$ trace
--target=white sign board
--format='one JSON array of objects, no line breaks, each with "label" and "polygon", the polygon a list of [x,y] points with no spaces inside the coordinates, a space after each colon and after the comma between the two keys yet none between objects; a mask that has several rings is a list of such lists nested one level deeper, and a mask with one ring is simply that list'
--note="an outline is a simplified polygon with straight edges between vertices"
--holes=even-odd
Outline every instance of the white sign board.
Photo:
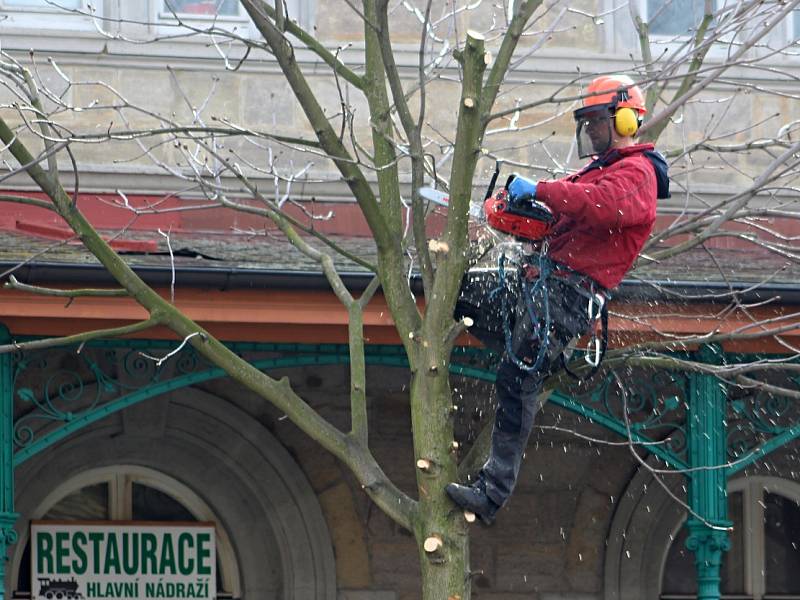
[{"label": "white sign board", "polygon": [[168,599],[174,600],[197,599],[211,600],[216,598],[216,558],[214,525],[207,523],[145,523],[34,521],[31,525],[31,544],[32,600],[86,600],[100,598],[119,600]]}]

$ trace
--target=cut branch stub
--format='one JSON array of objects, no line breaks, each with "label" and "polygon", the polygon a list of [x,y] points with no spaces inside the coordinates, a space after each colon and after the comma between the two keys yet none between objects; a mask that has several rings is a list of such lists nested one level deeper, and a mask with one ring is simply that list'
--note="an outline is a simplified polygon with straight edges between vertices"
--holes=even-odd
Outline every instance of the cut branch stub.
[{"label": "cut branch stub", "polygon": [[437,476],[441,471],[441,467],[439,463],[427,458],[419,458],[416,463],[417,468],[423,473],[430,476]]},{"label": "cut branch stub", "polygon": [[438,535],[432,535],[424,540],[423,546],[425,551],[430,554],[438,552],[443,546],[443,542],[442,538]]},{"label": "cut branch stub", "polygon": [[428,248],[431,253],[440,254],[446,254],[449,250],[449,246],[447,242],[441,240],[433,239],[428,242]]}]

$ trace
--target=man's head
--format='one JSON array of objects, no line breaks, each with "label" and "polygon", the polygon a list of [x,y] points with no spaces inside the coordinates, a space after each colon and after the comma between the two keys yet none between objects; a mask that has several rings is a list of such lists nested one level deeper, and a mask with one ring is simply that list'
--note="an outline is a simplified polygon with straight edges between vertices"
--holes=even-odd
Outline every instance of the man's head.
[{"label": "man's head", "polygon": [[594,155],[601,154],[609,149],[631,145],[636,132],[646,111],[644,104],[644,97],[640,88],[627,76],[612,75],[596,77],[585,90],[587,95],[581,108],[574,111],[579,156],[583,158]]}]

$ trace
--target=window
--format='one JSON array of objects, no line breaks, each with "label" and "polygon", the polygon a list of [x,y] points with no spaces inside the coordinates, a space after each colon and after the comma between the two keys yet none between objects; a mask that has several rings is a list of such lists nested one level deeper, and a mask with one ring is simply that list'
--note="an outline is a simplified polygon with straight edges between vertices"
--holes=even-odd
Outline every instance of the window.
[{"label": "window", "polygon": [[642,16],[648,21],[651,34],[663,36],[680,36],[689,35],[694,28],[701,22],[703,16],[705,3],[694,0],[646,0],[646,15]]},{"label": "window", "polygon": [[163,11],[166,13],[174,12],[180,15],[205,16],[240,16],[240,3],[236,0],[163,0]]},{"label": "window", "polygon": [[[197,31],[203,31],[210,29],[230,31],[244,37],[258,37],[258,32],[238,0],[150,0],[150,18],[153,24],[151,32],[158,36],[170,38],[175,36],[178,41],[182,40],[207,44],[210,39],[205,35],[184,37],[189,31],[186,26]],[[215,44],[227,45],[224,36],[212,36]]]},{"label": "window", "polygon": [[765,586],[767,594],[800,595],[800,523],[800,509],[797,502],[778,494],[765,492],[763,502]]},{"label": "window", "polygon": [[34,29],[38,30],[45,29],[71,30],[82,32],[95,30],[93,15],[101,16],[103,2],[94,2],[90,11],[88,0],[0,0],[0,8],[3,12],[4,19],[2,23],[2,28]]},{"label": "window", "polygon": [[[762,478],[752,478],[731,483],[729,493],[729,518],[734,524],[731,549],[725,556],[721,576],[722,598],[769,600],[773,598],[800,598],[800,485],[786,481]],[[685,548],[687,533],[685,527],[681,525],[668,552],[663,571],[661,595],[662,600],[696,597],[696,573],[693,554]]]},{"label": "window", "polygon": [[[55,10],[58,8],[50,4],[44,0],[3,0],[3,6],[7,7],[41,8],[47,10]],[[52,4],[57,4],[58,7],[70,9],[77,9],[82,8],[82,0],[58,0]]]},{"label": "window", "polygon": [[795,9],[791,15],[792,26],[790,31],[791,39],[796,45],[800,39],[800,9]]},{"label": "window", "polygon": [[[217,523],[217,597],[221,599],[239,596],[238,570],[230,541],[225,531],[220,528],[219,521],[201,499],[180,483],[156,471],[140,467],[115,466],[117,467],[92,470],[60,486],[45,501],[34,519],[67,520],[179,521],[208,521]],[[16,574],[16,593],[14,597],[28,598],[30,593],[30,541],[21,539],[20,543],[26,543]]]},{"label": "window", "polygon": [[[632,20],[632,13],[648,24],[652,55],[656,59],[670,57],[675,51],[686,51],[685,42],[690,39],[703,18],[705,2],[701,0],[628,0],[603,0],[601,5],[607,13],[610,26],[605,26],[605,47],[607,51],[627,56],[632,50],[638,54],[640,42]],[[714,0],[714,8],[719,7],[731,0]],[[710,51],[712,55],[719,50],[713,46]],[[632,11],[620,9],[629,4]]]},{"label": "window", "polygon": [[[153,24],[152,33],[164,37],[176,37],[176,41],[183,39],[187,31],[178,24],[187,25],[197,31],[203,31],[211,28],[233,32],[240,37],[260,38],[260,34],[239,0],[149,0],[149,17]],[[313,29],[312,17],[314,4],[313,0],[283,0],[288,18],[296,22],[305,29]],[[227,54],[227,43],[224,36],[210,36],[185,37],[186,41],[193,41],[208,45],[209,37]],[[140,7],[125,9],[129,11],[144,11],[146,3],[142,2]],[[234,56],[243,50],[234,46]],[[138,17],[146,21],[148,17]],[[217,51],[212,52],[215,56]]]},{"label": "window", "polygon": [[[176,18],[188,23],[200,25],[214,21],[217,28],[231,29],[235,27],[241,33],[243,27],[253,35],[258,35],[257,31],[250,21],[249,16],[238,0],[150,0],[155,8],[157,20],[165,24],[175,23]],[[311,0],[283,0],[289,18],[306,28],[310,28],[311,24],[310,17],[312,4]]]},{"label": "window", "polygon": [[[684,39],[692,35],[703,19],[705,2],[701,0],[630,0],[638,2],[641,17],[648,22],[651,39],[663,45],[666,41],[677,38]],[[800,9],[794,9],[766,40],[780,48],[787,43],[796,43],[800,38]],[[764,6],[750,6],[748,16],[749,22],[747,27],[755,29],[768,23],[771,19],[782,7],[780,3],[762,3]],[[730,23],[736,11],[737,3],[732,0],[715,0],[712,4],[713,10],[720,11],[726,7],[732,9],[721,13],[722,27],[731,28]],[[734,31],[731,29],[722,36],[721,42],[731,41]]]}]

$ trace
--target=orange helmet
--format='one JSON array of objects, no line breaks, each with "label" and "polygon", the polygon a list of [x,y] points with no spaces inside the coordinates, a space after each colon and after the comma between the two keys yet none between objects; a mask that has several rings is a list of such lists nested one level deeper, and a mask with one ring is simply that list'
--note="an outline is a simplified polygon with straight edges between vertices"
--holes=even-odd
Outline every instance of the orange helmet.
[{"label": "orange helmet", "polygon": [[[586,94],[596,94],[585,97],[583,101],[583,107],[603,105],[608,105],[615,108],[627,107],[636,110],[641,114],[647,113],[644,96],[641,90],[630,77],[623,75],[606,75],[595,78],[588,86],[586,90]],[[608,93],[597,93],[606,91]]]},{"label": "orange helmet", "polygon": [[622,75],[608,75],[595,78],[587,87],[586,92],[588,96],[584,98],[582,107],[575,110],[573,114],[576,124],[576,139],[578,147],[578,153],[581,158],[602,154],[610,149],[613,143],[613,132],[622,137],[634,136],[642,122],[642,117],[646,112],[644,97],[641,90],[629,77]]}]

